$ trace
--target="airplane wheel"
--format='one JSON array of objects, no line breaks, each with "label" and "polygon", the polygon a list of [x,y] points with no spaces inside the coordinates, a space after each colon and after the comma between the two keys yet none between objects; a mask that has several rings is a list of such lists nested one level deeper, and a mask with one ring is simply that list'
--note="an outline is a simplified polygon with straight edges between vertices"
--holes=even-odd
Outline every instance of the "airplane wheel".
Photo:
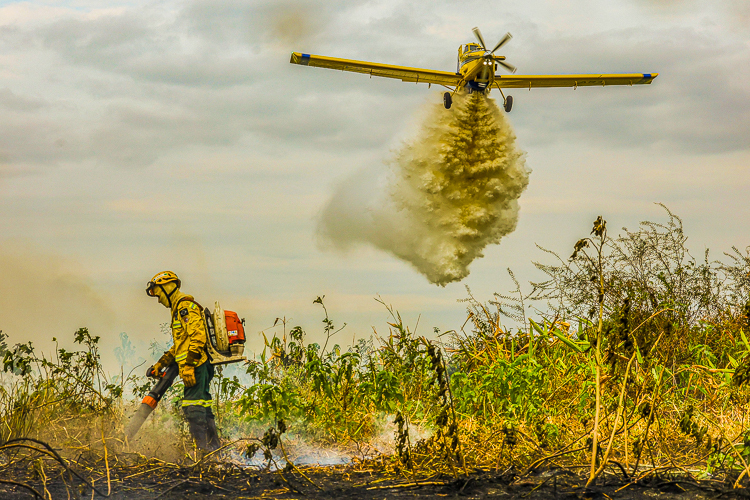
[{"label": "airplane wheel", "polygon": [[450,109],[450,108],[452,104],[452,98],[450,93],[449,92],[445,92],[443,97],[444,105],[445,109]]},{"label": "airplane wheel", "polygon": [[504,107],[506,113],[508,113],[511,111],[513,103],[513,98],[509,94],[505,100]]}]

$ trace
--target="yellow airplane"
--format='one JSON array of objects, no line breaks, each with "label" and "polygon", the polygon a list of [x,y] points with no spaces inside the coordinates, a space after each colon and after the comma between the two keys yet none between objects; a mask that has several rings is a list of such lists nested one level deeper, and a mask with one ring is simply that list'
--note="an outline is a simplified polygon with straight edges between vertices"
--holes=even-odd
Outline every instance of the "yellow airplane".
[{"label": "yellow airplane", "polygon": [[475,91],[489,93],[493,87],[497,88],[503,97],[505,111],[510,112],[513,102],[512,96],[503,94],[502,88],[563,87],[596,86],[650,84],[657,77],[658,73],[551,75],[496,75],[498,64],[515,74],[516,67],[505,61],[505,57],[493,54],[513,37],[508,32],[495,46],[492,50],[488,50],[479,29],[475,27],[473,32],[479,43],[471,43],[463,45],[458,49],[458,65],[456,73],[398,66],[313,55],[293,52],[290,62],[295,64],[368,74],[372,76],[401,79],[401,81],[442,85],[452,91],[444,93],[444,105],[447,110],[451,107],[453,94],[464,88],[470,93]]}]

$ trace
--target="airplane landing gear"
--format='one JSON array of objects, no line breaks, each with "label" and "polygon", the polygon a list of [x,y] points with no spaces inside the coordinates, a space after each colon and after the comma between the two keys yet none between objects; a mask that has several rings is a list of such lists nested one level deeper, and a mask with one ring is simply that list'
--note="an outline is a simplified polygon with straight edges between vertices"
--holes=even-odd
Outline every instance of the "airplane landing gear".
[{"label": "airplane landing gear", "polygon": [[445,109],[450,109],[452,104],[452,98],[451,93],[447,92],[445,92],[443,98],[444,105]]},{"label": "airplane landing gear", "polygon": [[513,100],[512,96],[508,95],[505,99],[504,105],[504,109],[506,113],[508,113],[512,110]]}]

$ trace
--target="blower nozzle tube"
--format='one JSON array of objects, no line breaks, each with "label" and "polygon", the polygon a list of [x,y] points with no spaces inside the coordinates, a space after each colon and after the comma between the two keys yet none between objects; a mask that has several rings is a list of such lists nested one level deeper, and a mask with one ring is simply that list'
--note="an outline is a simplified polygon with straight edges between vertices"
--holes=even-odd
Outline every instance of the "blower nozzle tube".
[{"label": "blower nozzle tube", "polygon": [[135,436],[145,421],[158,404],[168,389],[170,388],[179,372],[178,364],[172,362],[160,376],[159,380],[144,398],[141,405],[131,419],[125,431],[127,439],[130,440]]}]

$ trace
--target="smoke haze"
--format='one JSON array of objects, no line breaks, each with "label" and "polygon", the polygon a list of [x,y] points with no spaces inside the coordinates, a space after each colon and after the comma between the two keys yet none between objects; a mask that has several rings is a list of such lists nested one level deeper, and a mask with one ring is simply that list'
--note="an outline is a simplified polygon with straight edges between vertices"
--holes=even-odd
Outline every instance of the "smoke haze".
[{"label": "smoke haze", "polygon": [[[87,327],[92,335],[100,336],[102,360],[111,371],[120,371],[113,355],[114,347],[120,344],[120,332],[127,331],[134,342],[142,341],[146,343],[158,333],[160,307],[145,299],[141,287],[124,292],[117,290],[99,291],[93,286],[91,277],[77,264],[65,258],[40,250],[29,245],[4,243],[0,251],[0,330],[8,336],[8,345],[32,341],[35,347],[48,354],[54,351],[53,336],[59,340],[61,347],[72,348],[73,332],[82,327]],[[137,354],[144,357],[149,354],[144,351]]]},{"label": "smoke haze", "polygon": [[530,172],[525,165],[524,153],[515,145],[515,136],[507,120],[494,101],[478,93],[468,95],[456,95],[452,109],[446,111],[441,104],[429,104],[422,128],[412,142],[405,143],[381,172],[361,171],[341,184],[323,210],[317,230],[323,242],[341,250],[363,243],[371,244],[410,263],[432,283],[443,286],[468,276],[470,263],[482,256],[485,246],[497,243],[516,228],[519,212],[518,199],[527,186]]},{"label": "smoke haze", "polygon": [[[0,281],[0,330],[24,340],[33,340],[38,337],[48,341],[48,336],[72,333],[79,327],[86,326],[93,328],[112,328],[115,322],[115,312],[103,297],[94,291],[78,269],[70,263],[50,255],[40,254],[27,247],[17,246],[13,248],[6,244],[0,252],[0,267],[2,274]],[[58,326],[64,327],[63,332],[59,331]]]}]

